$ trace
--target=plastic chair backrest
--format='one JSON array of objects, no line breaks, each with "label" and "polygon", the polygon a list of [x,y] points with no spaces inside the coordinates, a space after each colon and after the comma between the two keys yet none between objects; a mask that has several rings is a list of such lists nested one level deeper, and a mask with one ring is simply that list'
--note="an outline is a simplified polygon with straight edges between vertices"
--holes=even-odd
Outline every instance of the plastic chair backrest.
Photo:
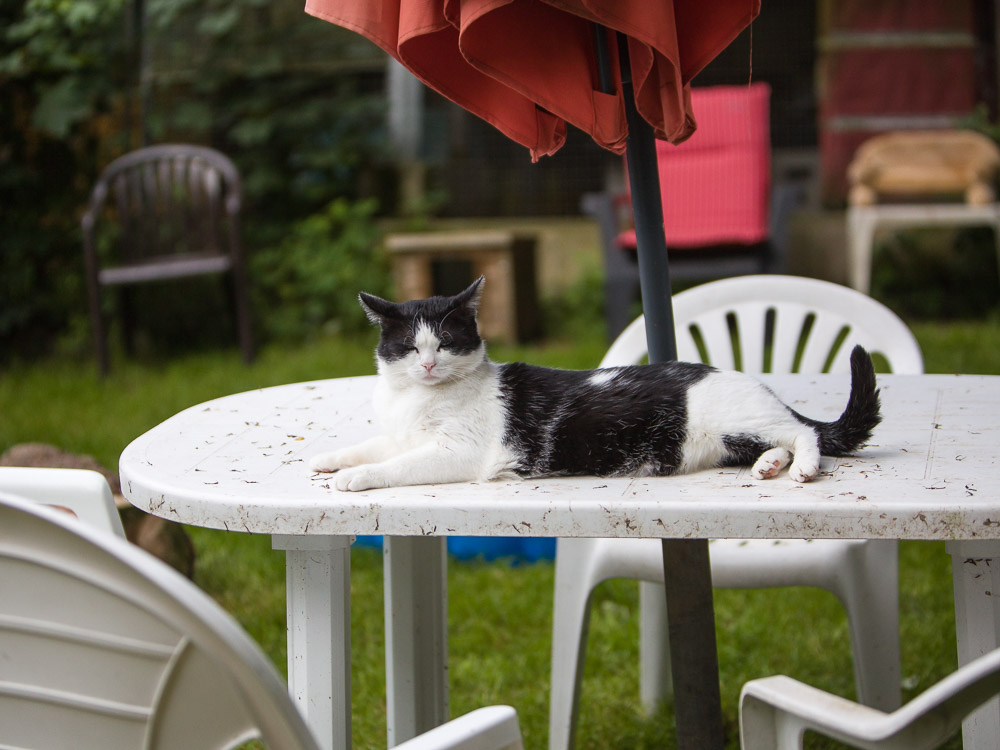
[{"label": "plastic chair backrest", "polygon": [[[320,750],[288,692],[285,682],[250,637],[217,603],[176,571],[136,547],[33,500],[0,491],[0,695],[0,747],[46,747],[103,750],[107,748],[186,749],[235,748],[255,739],[271,750]],[[510,706],[491,706],[476,710],[399,745],[410,750],[523,750],[517,714]]]},{"label": "plastic chair backrest", "polygon": [[[736,369],[751,373],[850,373],[849,354],[856,343],[883,357],[896,374],[922,374],[923,360],[919,345],[907,326],[888,308],[864,294],[842,286],[815,279],[776,275],[756,275],[730,278],[704,284],[679,293],[673,299],[678,358],[683,361],[703,361],[722,369]],[[637,363],[647,354],[643,317],[639,317],[615,340],[602,361],[601,367]]]},{"label": "plastic chair backrest", "polygon": [[112,265],[127,265],[168,256],[228,256],[239,252],[239,234],[236,224],[242,200],[242,190],[238,171],[229,158],[214,149],[184,144],[169,144],[148,147],[128,153],[109,164],[102,173],[93,190],[88,208],[82,220],[85,251],[96,268],[99,263],[94,229],[98,219],[106,213],[105,205],[109,197],[118,223],[120,252]]},{"label": "plastic chair backrest", "polygon": [[4,655],[0,685],[0,745],[18,747],[126,748],[230,748],[256,738],[270,748],[319,748],[287,693],[284,682],[246,633],[210,598],[169,567],[131,545],[48,508],[10,495],[0,496],[0,652]]},{"label": "plastic chair backrest", "polygon": [[[769,218],[770,178],[769,84],[759,82],[744,86],[714,86],[691,89],[691,103],[699,127],[689,139],[677,145],[658,140],[656,144],[667,247],[685,248],[727,244],[755,244],[767,239],[770,232]],[[634,232],[622,234],[618,242],[623,246],[635,247]]]},{"label": "plastic chair backrest", "polygon": [[108,483],[102,475],[91,470],[26,467],[0,467],[0,492],[8,492],[36,502],[60,506],[70,511],[81,520],[97,528],[113,533],[123,539],[126,535]]}]

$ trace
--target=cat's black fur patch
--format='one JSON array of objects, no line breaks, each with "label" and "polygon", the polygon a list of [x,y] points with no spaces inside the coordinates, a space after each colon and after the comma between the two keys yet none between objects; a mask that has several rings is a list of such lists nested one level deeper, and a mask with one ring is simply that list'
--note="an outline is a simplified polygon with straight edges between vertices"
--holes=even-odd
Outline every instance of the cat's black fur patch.
[{"label": "cat's black fur patch", "polygon": [[687,419],[686,398],[689,387],[708,375],[714,368],[700,364],[674,362],[655,365],[613,368],[615,375],[595,386],[590,379],[603,371],[573,371],[549,369],[520,363],[498,365],[500,391],[506,412],[504,442],[523,458],[515,470],[522,475],[594,474],[602,476],[663,475],[674,473],[681,462]]},{"label": "cat's black fur patch", "polygon": [[752,465],[765,452],[775,446],[753,435],[740,434],[723,436],[723,442],[726,449],[726,455],[722,463],[727,466],[739,466]]}]

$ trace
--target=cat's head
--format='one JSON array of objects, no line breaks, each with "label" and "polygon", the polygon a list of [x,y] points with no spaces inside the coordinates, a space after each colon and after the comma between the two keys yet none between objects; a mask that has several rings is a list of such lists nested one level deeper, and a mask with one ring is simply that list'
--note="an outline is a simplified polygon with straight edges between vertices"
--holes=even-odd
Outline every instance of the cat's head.
[{"label": "cat's head", "polygon": [[401,303],[391,302],[363,292],[359,296],[360,303],[371,321],[380,327],[381,335],[376,354],[380,374],[428,386],[433,386],[465,377],[481,364],[485,355],[484,343],[479,335],[476,317],[484,279],[480,277],[461,293],[448,297],[438,296]]}]

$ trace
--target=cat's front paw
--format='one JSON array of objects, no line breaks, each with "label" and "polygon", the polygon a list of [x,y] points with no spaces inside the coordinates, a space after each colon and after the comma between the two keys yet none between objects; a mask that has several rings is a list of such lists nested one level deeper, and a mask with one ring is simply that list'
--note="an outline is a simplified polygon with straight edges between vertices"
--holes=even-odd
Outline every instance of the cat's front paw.
[{"label": "cat's front paw", "polygon": [[340,450],[318,454],[309,460],[308,465],[309,469],[314,472],[335,472],[353,465],[349,460],[345,450]]},{"label": "cat's front paw", "polygon": [[356,467],[344,469],[336,475],[335,484],[338,490],[345,491],[360,491],[388,486],[385,480],[379,477],[376,469],[372,466],[364,465]]}]

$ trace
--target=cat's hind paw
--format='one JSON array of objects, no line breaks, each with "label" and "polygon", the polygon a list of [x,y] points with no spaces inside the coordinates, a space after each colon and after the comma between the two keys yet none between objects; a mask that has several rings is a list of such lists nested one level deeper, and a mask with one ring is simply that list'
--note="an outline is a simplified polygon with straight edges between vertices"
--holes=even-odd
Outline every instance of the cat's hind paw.
[{"label": "cat's hind paw", "polygon": [[762,480],[766,479],[770,479],[778,475],[783,468],[788,465],[792,458],[791,452],[784,448],[773,448],[763,453],[754,464],[751,473],[753,478]]},{"label": "cat's hind paw", "polygon": [[794,461],[789,470],[790,478],[796,482],[803,483],[809,482],[815,478],[819,472],[819,467],[818,463],[813,463]]}]

